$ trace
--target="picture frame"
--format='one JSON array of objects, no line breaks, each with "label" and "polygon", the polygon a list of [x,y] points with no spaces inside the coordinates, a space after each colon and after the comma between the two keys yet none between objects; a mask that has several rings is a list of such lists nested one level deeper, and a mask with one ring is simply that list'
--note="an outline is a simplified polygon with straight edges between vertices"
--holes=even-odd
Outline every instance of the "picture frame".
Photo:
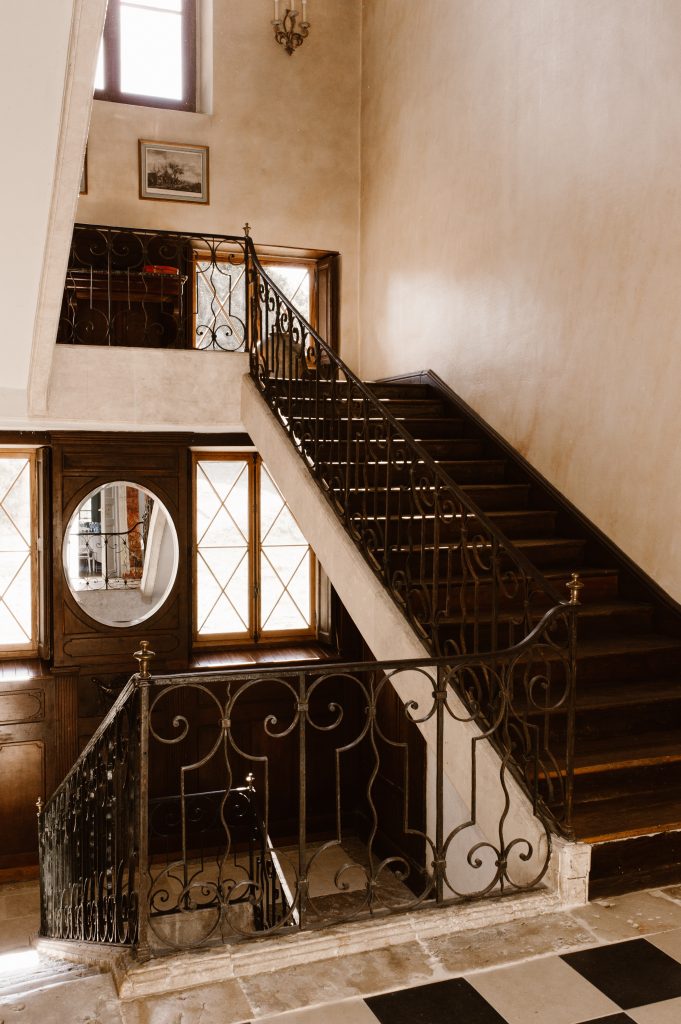
[{"label": "picture frame", "polygon": [[208,146],[164,142],[140,139],[138,148],[139,158],[139,198],[151,200],[190,202],[209,204],[209,150]]},{"label": "picture frame", "polygon": [[79,195],[87,195],[88,191],[87,157],[87,147],[86,147],[81,175],[79,191]]}]

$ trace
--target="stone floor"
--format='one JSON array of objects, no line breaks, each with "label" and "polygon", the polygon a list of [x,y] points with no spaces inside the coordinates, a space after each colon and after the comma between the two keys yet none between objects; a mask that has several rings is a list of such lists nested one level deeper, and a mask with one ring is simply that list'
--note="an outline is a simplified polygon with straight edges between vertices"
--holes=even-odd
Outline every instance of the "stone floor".
[{"label": "stone floor", "polygon": [[24,976],[4,966],[0,955],[0,1021],[15,1024],[49,1024],[70,1021],[104,1024],[284,1024],[468,1024],[681,1024],[681,887],[669,887],[598,901],[577,909],[439,937],[427,938],[315,963],[298,963],[281,970],[229,978],[222,982],[144,999],[118,1000],[111,975],[69,972],[63,976],[53,962],[36,961]]}]

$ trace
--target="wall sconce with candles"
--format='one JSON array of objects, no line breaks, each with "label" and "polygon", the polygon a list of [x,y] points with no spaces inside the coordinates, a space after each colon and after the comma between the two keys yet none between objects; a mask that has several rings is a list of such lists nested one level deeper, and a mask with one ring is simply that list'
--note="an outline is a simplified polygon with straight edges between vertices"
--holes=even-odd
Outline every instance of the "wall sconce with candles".
[{"label": "wall sconce with candles", "polygon": [[302,20],[298,23],[298,13],[295,9],[285,8],[284,16],[280,19],[280,0],[274,0],[274,18],[272,22],[276,42],[282,45],[288,54],[292,55],[296,48],[301,45],[309,33],[310,24],[308,20],[308,0],[302,0]]}]

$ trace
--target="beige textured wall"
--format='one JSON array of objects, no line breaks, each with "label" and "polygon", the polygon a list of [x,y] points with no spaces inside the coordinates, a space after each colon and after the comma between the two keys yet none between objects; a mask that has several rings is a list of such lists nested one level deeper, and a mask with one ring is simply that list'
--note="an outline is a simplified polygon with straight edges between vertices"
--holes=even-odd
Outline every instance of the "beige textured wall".
[{"label": "beige textured wall", "polygon": [[[290,58],[274,41],[271,25],[272,5],[266,0],[213,0],[213,93],[211,114],[198,114],[95,101],[88,146],[89,193],[80,200],[77,217],[83,222],[238,233],[248,220],[255,242],[325,249],[342,252],[342,342],[345,359],[354,364],[357,359],[360,53],[360,0],[310,0],[311,31],[303,46]],[[210,146],[210,205],[139,200],[138,196],[138,138],[202,144]]]},{"label": "beige textured wall", "polygon": [[681,4],[674,0],[431,0],[372,0],[364,3],[363,32],[361,367],[367,378],[432,367],[675,597],[681,600],[681,536],[676,528],[681,502],[681,172]]}]

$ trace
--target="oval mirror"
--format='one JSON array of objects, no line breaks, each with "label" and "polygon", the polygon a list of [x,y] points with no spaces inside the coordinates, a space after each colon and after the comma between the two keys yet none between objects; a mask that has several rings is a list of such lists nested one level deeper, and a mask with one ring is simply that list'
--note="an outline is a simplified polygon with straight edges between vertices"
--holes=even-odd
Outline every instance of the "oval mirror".
[{"label": "oval mirror", "polygon": [[71,517],[64,537],[63,550],[64,571],[73,597],[92,619],[109,626],[128,627],[143,622],[163,605],[174,583],[178,569],[179,549],[177,535],[171,516],[159,498],[147,489],[127,481],[115,481],[97,488],[84,499]]}]

